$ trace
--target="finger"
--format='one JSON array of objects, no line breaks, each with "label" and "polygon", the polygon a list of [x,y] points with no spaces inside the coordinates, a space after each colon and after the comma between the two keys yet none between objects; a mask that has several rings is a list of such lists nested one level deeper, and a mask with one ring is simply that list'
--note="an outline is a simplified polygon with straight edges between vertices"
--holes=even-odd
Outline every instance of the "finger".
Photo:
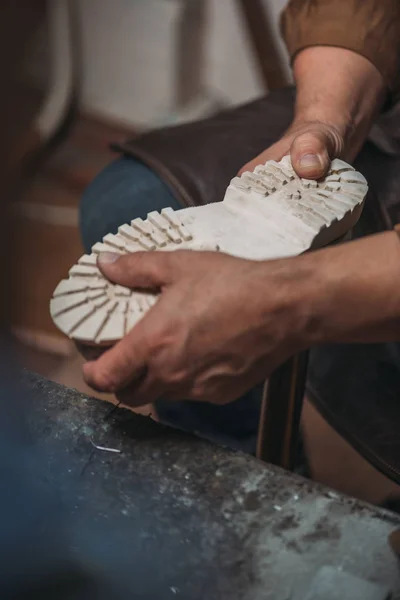
[{"label": "finger", "polygon": [[290,151],[291,159],[293,168],[300,177],[308,179],[319,179],[325,176],[330,166],[331,160],[340,154],[341,146],[339,136],[329,129],[321,130],[317,130],[302,133],[294,138]]},{"label": "finger", "polygon": [[110,349],[105,352],[96,360],[86,363],[83,367],[84,378],[87,384],[95,390],[103,392],[114,393],[127,386],[133,381],[138,379],[144,375],[149,357],[149,351],[143,333],[143,324],[145,319],[142,320],[120,341]]},{"label": "finger", "polygon": [[100,254],[98,260],[98,266],[106,278],[118,284],[128,287],[134,287],[148,289],[155,289],[160,288],[169,283],[171,275],[171,260],[170,253],[162,252],[137,252],[123,255],[106,252]]}]

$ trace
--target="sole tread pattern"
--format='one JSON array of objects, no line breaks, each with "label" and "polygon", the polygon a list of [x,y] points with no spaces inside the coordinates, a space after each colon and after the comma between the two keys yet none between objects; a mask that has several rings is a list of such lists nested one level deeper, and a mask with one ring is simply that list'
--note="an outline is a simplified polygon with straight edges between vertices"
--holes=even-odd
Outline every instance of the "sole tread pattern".
[{"label": "sole tread pattern", "polygon": [[[300,179],[293,170],[289,157],[284,157],[281,162],[270,161],[257,167],[253,172],[234,178],[228,188],[223,202],[219,205],[210,205],[177,211],[167,207],[160,212],[151,212],[146,220],[137,218],[119,227],[117,234],[108,234],[92,248],[92,253],[83,255],[69,271],[69,278],[61,281],[55,290],[50,305],[51,316],[59,329],[73,340],[96,345],[111,345],[123,337],[157,301],[157,294],[144,293],[111,283],[103,277],[97,266],[97,257],[100,252],[116,252],[122,254],[139,251],[169,251],[179,249],[216,250],[233,247],[235,243],[234,234],[220,222],[215,230],[221,238],[210,242],[203,233],[206,216],[212,224],[213,215],[222,221],[226,213],[243,221],[243,236],[249,236],[253,228],[267,237],[283,241],[288,247],[288,254],[297,254],[311,247],[316,237],[325,229],[334,240],[334,224],[338,223],[348,230],[353,213],[362,206],[368,187],[364,177],[343,161],[334,160],[325,179],[321,181]],[[196,230],[196,215],[200,215],[201,210],[202,219],[198,219],[203,229]],[[264,258],[272,258],[270,246]],[[250,249],[247,258],[251,258],[251,238],[248,245]],[[263,258],[262,247],[257,256]],[[230,244],[223,243],[230,238]]]}]

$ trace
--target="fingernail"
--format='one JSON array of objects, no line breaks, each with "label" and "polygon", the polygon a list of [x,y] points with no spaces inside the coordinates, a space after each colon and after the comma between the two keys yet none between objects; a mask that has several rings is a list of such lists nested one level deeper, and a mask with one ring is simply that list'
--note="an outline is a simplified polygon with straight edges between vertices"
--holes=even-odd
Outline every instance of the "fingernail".
[{"label": "fingernail", "polygon": [[99,254],[98,261],[101,264],[109,264],[113,263],[119,259],[121,254],[109,252],[103,252]]},{"label": "fingernail", "polygon": [[322,167],[322,162],[319,156],[314,154],[306,154],[301,158],[300,162],[300,166],[306,168],[318,168]]}]

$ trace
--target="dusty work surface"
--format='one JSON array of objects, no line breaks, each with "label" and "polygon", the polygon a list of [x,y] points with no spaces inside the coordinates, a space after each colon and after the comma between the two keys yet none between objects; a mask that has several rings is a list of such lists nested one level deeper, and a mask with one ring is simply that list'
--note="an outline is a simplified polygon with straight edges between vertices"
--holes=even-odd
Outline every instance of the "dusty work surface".
[{"label": "dusty work surface", "polygon": [[[34,440],[44,452],[46,482],[57,486],[71,523],[71,537],[76,552],[84,554],[87,550],[88,539],[95,539],[98,552],[96,559],[105,564],[104,573],[131,586],[130,598],[204,600],[303,600],[314,576],[320,567],[327,565],[372,582],[383,582],[399,593],[399,564],[387,542],[388,534],[400,526],[400,521],[396,516],[338,495],[311,482],[265,465],[250,457],[219,448],[201,440],[161,426],[148,419],[124,410],[117,410],[110,416],[110,406],[28,373],[27,380],[32,392],[34,410],[30,418]],[[122,453],[96,450],[91,441],[98,445],[118,450]]]}]

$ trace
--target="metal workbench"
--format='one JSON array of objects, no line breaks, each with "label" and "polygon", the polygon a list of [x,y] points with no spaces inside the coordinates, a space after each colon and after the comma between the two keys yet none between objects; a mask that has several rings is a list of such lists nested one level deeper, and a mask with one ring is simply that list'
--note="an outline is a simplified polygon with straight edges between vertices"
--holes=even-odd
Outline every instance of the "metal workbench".
[{"label": "metal workbench", "polygon": [[[31,435],[44,463],[43,484],[57,490],[57,497],[63,505],[75,554],[90,562],[108,583],[131,591],[129,598],[228,600],[303,600],[313,577],[321,566],[328,565],[370,581],[383,582],[400,592],[399,563],[388,544],[388,534],[400,526],[400,519],[395,515],[338,494],[307,480],[264,464],[252,457],[226,450],[199,439],[157,424],[147,418],[117,408],[110,417],[110,405],[30,374],[26,375],[33,408],[29,416]],[[109,452],[95,448],[92,443],[119,451]]]}]

